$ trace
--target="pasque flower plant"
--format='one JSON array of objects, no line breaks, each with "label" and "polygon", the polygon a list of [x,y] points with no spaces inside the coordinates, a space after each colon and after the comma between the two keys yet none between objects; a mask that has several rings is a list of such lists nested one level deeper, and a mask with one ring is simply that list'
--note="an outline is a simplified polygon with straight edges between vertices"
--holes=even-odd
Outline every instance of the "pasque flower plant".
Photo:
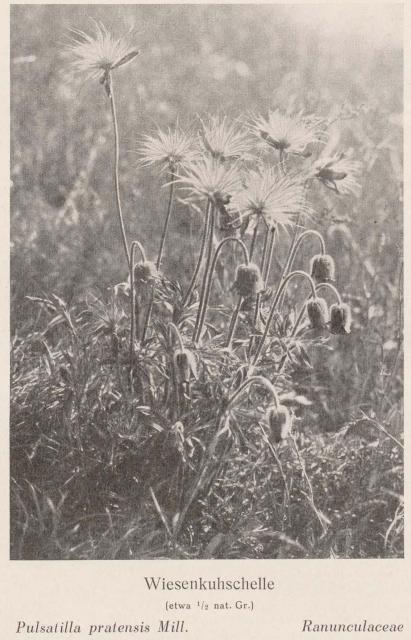
[{"label": "pasque flower plant", "polygon": [[[100,81],[110,102],[114,134],[114,186],[119,224],[128,266],[128,287],[115,288],[116,303],[129,324],[129,335],[116,333],[116,370],[119,377],[119,402],[127,404],[128,418],[132,423],[136,411],[143,411],[144,419],[138,429],[145,430],[141,442],[147,443],[153,438],[150,429],[163,439],[162,450],[177,450],[179,463],[170,466],[170,478],[176,468],[175,494],[168,504],[170,523],[156,491],[150,486],[150,495],[166,531],[170,545],[176,545],[195,501],[209,492],[236,447],[251,450],[260,431],[264,435],[258,446],[268,445],[287,487],[287,472],[282,468],[281,455],[290,446],[306,486],[306,500],[323,530],[328,526],[317,507],[297,439],[293,408],[281,399],[292,392],[292,375],[299,338],[317,333],[349,340],[352,323],[350,307],[342,299],[336,285],[338,270],[320,231],[303,226],[316,220],[315,208],[310,201],[310,187],[317,181],[341,195],[356,192],[359,164],[342,153],[323,158],[319,150],[327,135],[324,119],[301,112],[290,114],[276,109],[248,121],[229,118],[228,114],[200,116],[188,129],[169,127],[141,136],[137,150],[141,170],[151,174],[151,179],[163,181],[168,195],[158,248],[156,239],[147,247],[135,239],[128,245],[120,197],[118,124],[114,97],[113,72],[131,62],[139,53],[128,37],[117,39],[103,26],[96,24],[92,35],[73,30],[69,50],[73,71]],[[176,282],[165,259],[173,248],[168,233],[172,213],[182,200],[204,218],[195,266],[183,286]],[[285,330],[284,293],[290,291],[299,314]],[[217,307],[213,305],[220,267],[229,281]],[[245,411],[245,399],[253,417],[246,422],[236,416],[240,408]],[[274,268],[277,248],[281,247],[283,259],[279,275]],[[314,246],[309,261],[300,249]],[[218,216],[230,225],[222,230],[216,223]],[[307,264],[295,267],[302,254]],[[329,306],[328,295],[337,299]],[[156,259],[146,258],[156,251]]]}]

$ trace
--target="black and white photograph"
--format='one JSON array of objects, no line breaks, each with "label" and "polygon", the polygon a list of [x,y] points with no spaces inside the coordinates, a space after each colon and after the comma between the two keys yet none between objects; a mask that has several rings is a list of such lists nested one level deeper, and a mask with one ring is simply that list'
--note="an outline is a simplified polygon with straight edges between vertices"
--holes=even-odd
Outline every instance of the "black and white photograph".
[{"label": "black and white photograph", "polygon": [[10,6],[10,560],[177,560],[400,559],[404,558],[403,281],[403,6],[390,3],[294,4],[18,4]]}]

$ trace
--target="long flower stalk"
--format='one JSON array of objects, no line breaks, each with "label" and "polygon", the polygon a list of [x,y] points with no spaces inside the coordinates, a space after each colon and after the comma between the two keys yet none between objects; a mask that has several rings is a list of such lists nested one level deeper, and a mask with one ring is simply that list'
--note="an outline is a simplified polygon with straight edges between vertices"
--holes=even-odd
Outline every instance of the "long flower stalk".
[{"label": "long flower stalk", "polygon": [[[280,282],[285,278],[288,273],[290,273],[293,267],[298,251],[305,239],[311,236],[317,238],[320,244],[320,250],[322,255],[326,254],[325,253],[325,243],[322,234],[315,230],[311,229],[304,231],[301,235],[297,237],[297,233],[294,234],[293,241],[290,247],[289,253],[283,270]],[[279,306],[281,307],[283,303],[283,300],[280,300]],[[297,232],[297,226],[295,230]]]},{"label": "long flower stalk", "polygon": [[246,379],[240,386],[228,399],[225,406],[225,413],[227,413],[229,409],[235,402],[239,400],[248,387],[252,385],[258,385],[266,387],[271,394],[275,405],[278,409],[279,403],[278,397],[274,387],[270,381],[263,376],[257,375],[256,376],[252,376]]},{"label": "long flower stalk", "polygon": [[259,228],[260,222],[260,217],[258,217],[257,221],[256,221],[250,245],[249,253],[249,257],[251,261],[254,254],[256,243]]},{"label": "long flower stalk", "polygon": [[270,328],[271,323],[279,301],[283,292],[289,283],[291,279],[298,276],[308,280],[311,287],[312,297],[316,297],[315,285],[311,277],[306,272],[297,270],[287,275],[280,286],[275,296],[268,315],[264,332],[254,355],[252,362],[252,366],[255,366],[259,358]]},{"label": "long flower stalk", "polygon": [[119,179],[119,139],[117,115],[112,75],[109,71],[108,73],[107,80],[109,84],[110,90],[109,94],[114,132],[114,180],[117,210],[117,211],[121,232],[124,250],[125,252],[128,265],[130,265],[130,255],[124,223],[121,201]]},{"label": "long flower stalk", "polygon": [[276,230],[276,226],[271,226],[268,233],[269,237],[268,244],[268,249],[265,266],[264,267],[263,276],[265,287],[267,284],[268,278],[270,273],[273,254],[275,242]]},{"label": "long flower stalk", "polygon": [[[175,174],[171,171],[170,178],[170,186],[168,203],[166,217],[161,239],[159,251],[156,263],[157,270],[160,270],[169,224],[173,207],[175,180]],[[152,285],[150,300],[145,319],[142,335],[142,343],[144,344],[150,324],[154,302],[155,285]]]},{"label": "long flower stalk", "polygon": [[231,318],[228,333],[227,340],[225,346],[229,350],[231,347],[234,336],[238,321],[238,319],[242,304],[243,300],[242,296],[239,296],[236,306]]},{"label": "long flower stalk", "polygon": [[235,402],[239,400],[248,387],[252,385],[257,385],[264,386],[270,393],[276,406],[279,404],[278,397],[274,387],[267,379],[262,376],[251,376],[226,400],[223,410],[219,415],[217,419],[217,430],[208,446],[207,450],[204,455],[204,459],[186,502],[180,513],[179,517],[175,524],[173,534],[173,539],[176,540],[184,522],[188,511],[194,500],[206,483],[209,470],[212,465],[217,463],[221,456],[218,452],[218,445],[226,433],[228,433],[228,426],[229,410]]},{"label": "long flower stalk", "polygon": [[214,232],[215,213],[213,204],[210,202],[209,215],[209,220],[206,246],[205,265],[200,296],[199,306],[198,308],[195,326],[193,334],[193,343],[195,344],[199,341],[201,326],[201,319],[203,314],[203,310],[210,270],[212,258],[212,252]]},{"label": "long flower stalk", "polygon": [[[240,297],[234,314],[231,319],[229,330],[229,339],[226,346],[230,347],[238,319],[238,316],[241,308],[242,298]],[[262,217],[258,217],[254,229],[249,254],[250,261],[252,259],[256,245],[256,241],[260,223]],[[253,323],[254,331],[256,330],[260,306],[260,293],[257,294]],[[264,246],[260,269],[262,274],[264,270],[265,256],[268,238],[268,229],[267,227],[264,239]],[[253,342],[253,336],[251,336],[248,351],[250,354]]]},{"label": "long flower stalk", "polygon": [[293,266],[298,250],[303,242],[307,237],[314,237],[318,239],[320,246],[321,254],[325,254],[325,243],[322,234],[315,230],[310,229],[305,231],[297,238],[289,257],[287,271],[291,270]]},{"label": "long flower stalk", "polygon": [[[180,413],[181,407],[181,396],[174,363],[174,361],[172,358],[171,367],[171,384],[174,391],[175,402],[173,402],[171,409],[173,420],[176,420]],[[174,342],[178,343],[180,351],[184,353],[184,346],[183,339],[179,330],[174,323],[170,322],[167,327],[167,334],[170,345],[172,348],[172,336],[174,336]]]},{"label": "long flower stalk", "polygon": [[170,184],[168,204],[166,216],[161,239],[159,251],[156,264],[158,270],[160,270],[164,249],[165,244],[170,220],[173,208],[174,195],[175,181],[175,175],[172,170],[170,173],[170,179],[169,186]]},{"label": "long flower stalk", "polygon": [[136,319],[136,302],[135,279],[135,253],[137,248],[140,251],[143,261],[146,262],[146,255],[143,247],[139,241],[133,241],[131,245],[130,262],[130,302],[131,306],[130,313],[131,317],[130,336],[130,347],[129,351],[130,353],[129,357],[130,361],[130,377],[133,368],[135,349],[135,341],[138,336],[138,329]]},{"label": "long flower stalk", "polygon": [[205,251],[207,243],[208,234],[211,211],[212,203],[208,200],[206,208],[205,220],[201,242],[200,252],[197,261],[195,269],[189,286],[185,295],[183,299],[183,305],[185,306],[190,298],[195,287],[197,283],[198,277],[203,263]]},{"label": "long flower stalk", "polygon": [[[261,270],[264,283],[264,288],[266,288],[271,265],[275,240],[275,235],[276,227],[267,227],[264,243],[263,253],[261,263]],[[261,302],[261,293],[257,294],[253,323],[254,334],[256,334],[258,326],[258,319],[260,314]],[[248,347],[248,355],[250,355],[254,345],[255,336],[251,335]]]},{"label": "long flower stalk", "polygon": [[235,237],[230,237],[222,240],[219,244],[215,252],[210,268],[208,279],[206,286],[199,324],[197,332],[198,337],[201,335],[209,300],[213,275],[216,267],[219,256],[224,246],[229,242],[237,243],[241,248],[243,252],[245,264],[249,265],[249,258],[248,251],[244,243],[239,239]]}]

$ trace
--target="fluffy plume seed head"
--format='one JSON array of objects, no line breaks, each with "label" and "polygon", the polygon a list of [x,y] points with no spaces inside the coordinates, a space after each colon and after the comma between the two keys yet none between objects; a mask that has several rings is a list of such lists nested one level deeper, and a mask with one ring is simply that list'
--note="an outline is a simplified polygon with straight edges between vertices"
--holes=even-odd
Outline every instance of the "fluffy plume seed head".
[{"label": "fluffy plume seed head", "polygon": [[221,162],[248,158],[251,145],[247,133],[239,129],[235,122],[229,123],[226,116],[210,116],[206,121],[200,120],[202,127],[199,133],[201,145],[206,153],[211,157]]},{"label": "fluffy plume seed head", "polygon": [[107,79],[107,74],[111,71],[132,61],[140,52],[130,43],[128,35],[118,38],[114,37],[102,23],[94,22],[94,33],[91,35],[83,31],[76,29],[71,30],[72,38],[66,46],[64,53],[69,60],[72,73],[84,75],[88,79],[99,79],[103,84]]},{"label": "fluffy plume seed head", "polygon": [[247,299],[254,297],[264,289],[264,284],[259,267],[253,263],[247,264],[249,265],[243,264],[238,266],[236,272],[235,281],[233,287],[239,295]]},{"label": "fluffy plume seed head", "polygon": [[166,132],[159,129],[155,135],[144,135],[141,146],[138,152],[140,157],[141,165],[146,166],[159,165],[164,169],[172,172],[190,165],[195,160],[197,155],[194,149],[193,137],[177,128],[173,130],[169,128]]},{"label": "fluffy plume seed head", "polygon": [[271,439],[277,444],[278,444],[289,436],[291,432],[292,421],[290,412],[286,406],[280,404],[278,407],[273,405],[269,407],[266,413],[266,421],[269,426]]},{"label": "fluffy plume seed head", "polygon": [[358,180],[361,169],[361,163],[346,156],[344,153],[341,152],[329,157],[321,158],[314,164],[313,171],[314,177],[321,181],[323,185],[339,194],[345,195],[350,194],[358,196],[361,190]]},{"label": "fluffy plume seed head", "polygon": [[307,302],[307,314],[313,329],[320,329],[325,327],[329,319],[328,305],[325,299],[321,298],[316,298]]},{"label": "fluffy plume seed head", "polygon": [[260,116],[254,118],[251,123],[251,131],[267,145],[276,150],[291,154],[304,155],[307,147],[309,144],[322,141],[324,137],[324,130],[323,122],[318,118],[305,115],[301,112],[294,115],[283,114],[278,109],[270,111],[267,118]]},{"label": "fluffy plume seed head", "polygon": [[335,281],[335,264],[333,259],[331,255],[327,254],[319,254],[314,256],[311,260],[310,268],[311,276],[317,284],[322,283]]},{"label": "fluffy plume seed head", "polygon": [[186,186],[182,187],[188,191],[191,196],[194,196],[206,198],[217,206],[228,203],[233,195],[241,188],[241,182],[237,167],[234,163],[231,167],[227,167],[213,158],[206,157],[200,161],[193,163],[186,169],[185,174],[179,178],[179,182]]},{"label": "fluffy plume seed head", "polygon": [[247,186],[237,193],[232,202],[232,207],[238,211],[243,218],[255,217],[256,220],[259,216],[263,216],[268,226],[278,226],[286,228],[294,223],[296,215],[310,215],[311,211],[305,200],[305,192],[303,183],[296,177],[281,174],[278,170],[271,167],[248,172],[246,180]]},{"label": "fluffy plume seed head", "polygon": [[346,335],[350,334],[351,330],[351,310],[348,304],[343,303],[341,304],[335,304],[331,306],[330,311],[330,330],[332,334]]}]

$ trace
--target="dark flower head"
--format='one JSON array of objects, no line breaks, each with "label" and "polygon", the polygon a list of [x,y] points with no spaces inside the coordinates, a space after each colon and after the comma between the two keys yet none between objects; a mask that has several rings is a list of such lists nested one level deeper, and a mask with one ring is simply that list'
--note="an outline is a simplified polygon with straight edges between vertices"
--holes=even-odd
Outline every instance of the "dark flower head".
[{"label": "dark flower head", "polygon": [[335,334],[346,335],[350,334],[351,322],[351,311],[349,305],[343,303],[332,305],[330,309],[330,329],[331,333]]},{"label": "dark flower head", "polygon": [[288,437],[290,435],[292,422],[290,411],[285,406],[280,404],[278,407],[274,405],[270,406],[266,413],[266,420],[270,428],[270,435],[272,440],[277,444]]},{"label": "dark flower head", "polygon": [[264,284],[259,267],[253,263],[247,264],[249,265],[243,264],[238,266],[236,272],[235,281],[233,287],[239,295],[245,298],[250,298],[254,297],[264,289]]},{"label": "dark flower head", "polygon": [[194,355],[186,349],[180,349],[174,353],[173,359],[176,375],[178,384],[189,383],[192,376],[197,377],[197,367]]},{"label": "dark flower head", "polygon": [[134,270],[134,280],[136,285],[143,284],[151,284],[158,280],[160,276],[156,266],[153,262],[149,261],[141,261],[136,264]]},{"label": "dark flower head", "polygon": [[316,283],[332,282],[335,278],[335,264],[333,258],[328,254],[318,254],[313,257],[311,261],[310,270],[312,278],[314,279]]},{"label": "dark flower head", "polygon": [[326,301],[322,298],[316,298],[307,302],[307,314],[309,318],[312,328],[316,329],[320,329],[325,327],[328,320],[328,306]]}]

